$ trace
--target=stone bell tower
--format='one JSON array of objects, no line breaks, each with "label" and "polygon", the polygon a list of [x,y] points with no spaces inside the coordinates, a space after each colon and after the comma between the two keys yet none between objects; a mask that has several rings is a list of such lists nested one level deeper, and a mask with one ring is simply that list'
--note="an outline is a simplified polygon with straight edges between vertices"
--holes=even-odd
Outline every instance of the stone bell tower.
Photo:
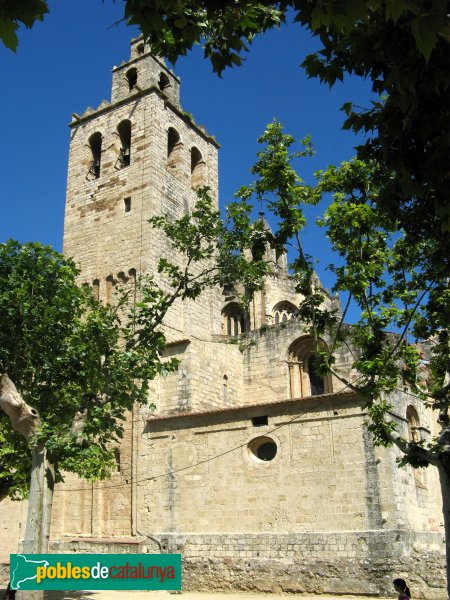
[{"label": "stone bell tower", "polygon": [[[161,58],[153,56],[141,39],[131,41],[131,58],[112,70],[111,102],[103,101],[97,109],[88,108],[81,115],[74,113],[70,125],[71,131],[64,233],[64,254],[74,258],[81,271],[79,280],[92,286],[94,293],[101,302],[111,302],[116,284],[133,285],[137,277],[147,274],[164,287],[165,283],[156,271],[161,256],[176,262],[177,256],[162,232],[150,226],[148,219],[156,214],[177,218],[191,212],[196,200],[196,190],[201,186],[208,186],[218,207],[218,143],[201,127],[197,126],[190,115],[182,110],[180,103],[180,81],[167,67]],[[65,486],[57,486],[52,529],[53,548],[59,548],[69,540],[94,538],[105,541],[114,552],[114,539],[137,535],[136,520],[137,502],[134,482],[139,470],[143,421],[137,409],[129,414],[124,426],[124,436],[117,455],[117,470],[108,482],[93,485],[68,474]],[[221,403],[223,374],[217,377],[216,388],[208,382],[208,390],[214,390],[212,397],[205,399],[204,355],[209,359],[213,353],[204,343],[220,332],[221,293],[219,289],[210,289],[195,301],[176,301],[166,316],[165,331],[168,344],[166,354],[179,357],[180,365],[177,371],[152,382],[150,394],[159,414],[190,409],[202,402]],[[228,358],[225,347],[221,363],[215,368],[223,370]],[[229,397],[233,398],[233,388],[230,384]]]},{"label": "stone bell tower", "polygon": [[[142,274],[156,275],[159,257],[170,257],[173,261],[173,251],[162,234],[147,223],[151,216],[163,213],[177,219],[191,210],[196,198],[195,190],[202,185],[208,185],[217,204],[218,173],[217,158],[218,144],[202,127],[198,127],[188,113],[183,112],[180,103],[180,80],[167,68],[162,59],[152,55],[142,39],[132,40],[130,59],[112,70],[112,87],[111,102],[103,101],[97,109],[88,108],[81,116],[75,113],[70,124],[71,134],[65,219],[64,254],[73,257],[81,269],[80,281],[89,283],[100,300],[107,302],[111,298],[116,282],[125,283]],[[202,333],[219,333],[220,298],[216,290],[190,306],[180,304],[171,314],[168,338],[174,340]]]}]

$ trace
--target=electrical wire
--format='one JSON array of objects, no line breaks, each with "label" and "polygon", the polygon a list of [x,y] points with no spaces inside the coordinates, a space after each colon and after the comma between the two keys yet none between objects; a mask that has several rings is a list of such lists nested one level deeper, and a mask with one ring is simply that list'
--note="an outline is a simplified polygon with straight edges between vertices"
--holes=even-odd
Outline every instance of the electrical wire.
[{"label": "electrical wire", "polygon": [[[155,481],[162,478],[167,478],[172,476],[177,473],[192,469],[198,466],[220,458],[244,447],[249,443],[245,442],[226,451],[216,455],[208,457],[191,465],[177,469],[168,471],[154,475],[150,475],[144,478],[135,480],[134,485],[148,481]],[[320,400],[312,406],[299,414],[295,415],[292,419],[273,428],[268,431],[264,432],[264,435],[269,435],[288,425],[297,421],[302,417],[311,412],[321,405],[324,400]],[[132,483],[125,482],[107,486],[101,485],[96,488],[94,488],[100,491],[119,488],[130,485]],[[64,487],[61,491],[68,492],[91,490],[91,487],[84,487],[68,488]],[[191,416],[196,416],[193,412]],[[245,408],[252,408],[250,407],[242,407]]]}]

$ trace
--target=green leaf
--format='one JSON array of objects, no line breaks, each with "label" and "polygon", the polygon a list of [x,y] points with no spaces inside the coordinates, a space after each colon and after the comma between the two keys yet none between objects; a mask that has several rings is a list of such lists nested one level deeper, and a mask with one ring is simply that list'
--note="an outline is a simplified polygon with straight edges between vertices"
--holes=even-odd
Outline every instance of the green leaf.
[{"label": "green leaf", "polygon": [[421,53],[427,62],[430,60],[431,54],[437,43],[437,34],[435,29],[432,25],[432,22],[426,17],[419,16],[414,19],[411,24],[411,29],[418,48]]},{"label": "green leaf", "polygon": [[18,38],[17,33],[18,25],[13,21],[8,21],[0,18],[0,38],[6,47],[14,52],[16,52],[18,44]]}]

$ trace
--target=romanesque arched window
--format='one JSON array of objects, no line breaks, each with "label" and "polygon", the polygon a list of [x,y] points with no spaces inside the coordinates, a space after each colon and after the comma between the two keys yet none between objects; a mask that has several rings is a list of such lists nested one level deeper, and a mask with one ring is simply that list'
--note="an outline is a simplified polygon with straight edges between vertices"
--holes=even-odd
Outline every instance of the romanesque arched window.
[{"label": "romanesque arched window", "polygon": [[317,395],[325,394],[325,381],[323,376],[318,373],[317,354],[311,353],[306,356],[304,363],[305,372],[308,376],[310,391],[311,396]]},{"label": "romanesque arched window", "polygon": [[222,330],[223,334],[231,336],[236,336],[246,331],[246,319],[242,308],[237,302],[233,302],[226,305],[222,310]]},{"label": "romanesque arched window", "polygon": [[128,120],[123,120],[118,126],[117,131],[119,135],[120,139],[120,149],[118,161],[119,168],[123,168],[129,166],[131,161],[131,122]]},{"label": "romanesque arched window", "polygon": [[[324,394],[332,392],[332,383],[330,374],[323,376],[318,372],[317,365],[317,355],[316,346],[311,336],[303,336],[292,343],[289,349],[288,357],[290,398],[299,398]],[[319,340],[320,347],[325,347],[324,341]]]},{"label": "romanesque arched window", "polygon": [[182,144],[179,133],[172,127],[168,128],[167,141],[167,168],[171,173],[175,174],[181,162]]},{"label": "romanesque arched window", "polygon": [[96,179],[100,177],[101,167],[102,140],[102,135],[98,132],[96,132],[90,136],[89,141],[88,139],[91,152],[91,160],[88,175],[92,178]]},{"label": "romanesque arched window", "polygon": [[194,147],[191,150],[191,188],[195,190],[199,188],[204,183],[205,177],[205,164],[202,156],[198,148]]},{"label": "romanesque arched window", "polygon": [[283,301],[276,304],[273,309],[273,317],[275,325],[281,323],[279,322],[284,322],[291,319],[295,317],[297,310],[295,305],[287,301]]},{"label": "romanesque arched window", "polygon": [[125,76],[128,84],[128,90],[131,91],[136,87],[137,83],[137,70],[136,68],[132,68],[127,71]]}]

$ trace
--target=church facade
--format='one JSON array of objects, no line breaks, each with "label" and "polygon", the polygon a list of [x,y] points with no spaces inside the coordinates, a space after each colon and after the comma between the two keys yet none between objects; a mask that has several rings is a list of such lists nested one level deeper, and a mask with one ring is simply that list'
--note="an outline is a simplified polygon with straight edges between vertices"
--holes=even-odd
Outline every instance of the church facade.
[{"label": "church facade", "polygon": [[[426,599],[444,598],[444,549],[439,486],[436,469],[398,468],[396,450],[375,447],[365,426],[366,415],[360,398],[332,376],[320,378],[313,371],[313,341],[295,316],[299,300],[288,274],[286,257],[272,257],[278,268],[255,296],[246,314],[233,290],[209,289],[195,301],[177,301],[166,318],[167,355],[179,358],[178,370],[152,384],[151,400],[157,408],[136,407],[127,420],[123,444],[117,451],[117,470],[107,482],[91,484],[70,475],[56,488],[50,548],[62,552],[181,552],[184,560],[183,585],[190,589],[330,593],[387,594],[394,576],[404,576]],[[158,281],[157,267],[160,257],[173,258],[173,251],[163,233],[151,227],[147,219],[162,213],[177,219],[194,208],[198,186],[207,185],[218,204],[218,144],[180,105],[180,80],[139,39],[132,42],[130,59],[113,69],[111,100],[72,119],[63,253],[74,258],[81,268],[80,282],[89,282],[100,301],[111,302],[116,284],[133,286],[138,276],[151,273]],[[414,398],[400,391],[393,399],[398,427],[405,435],[427,437],[433,434],[436,419]],[[351,353],[342,351],[336,359],[349,380],[353,379]],[[16,514],[19,508],[4,500],[5,514]],[[23,511],[14,534],[20,536]]]}]

